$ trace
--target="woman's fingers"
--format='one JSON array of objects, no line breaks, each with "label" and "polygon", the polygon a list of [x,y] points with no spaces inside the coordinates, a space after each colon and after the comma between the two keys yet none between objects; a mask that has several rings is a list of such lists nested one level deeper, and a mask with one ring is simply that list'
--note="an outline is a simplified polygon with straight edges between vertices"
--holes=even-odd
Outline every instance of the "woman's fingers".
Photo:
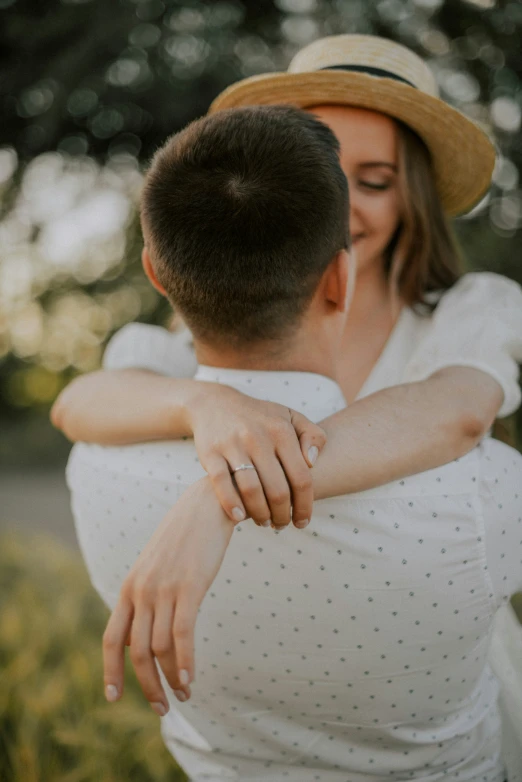
[{"label": "woman's fingers", "polygon": [[[250,516],[259,525],[264,527],[269,519],[276,529],[286,527],[292,520],[296,527],[303,528],[310,522],[313,505],[313,486],[309,470],[313,465],[326,442],[326,432],[297,411],[289,409],[290,422],[281,418],[273,420],[265,436],[253,436],[251,431],[247,430],[248,437],[235,447],[229,448],[222,454],[217,450],[212,451],[205,459],[204,463],[221,506],[233,522],[237,523]],[[243,464],[253,464],[256,469],[241,470],[233,473],[234,469]]]},{"label": "woman's fingers", "polygon": [[151,640],[154,617],[153,611],[148,605],[141,602],[137,607],[133,622],[131,636],[130,655],[138,680],[146,698],[155,712],[160,716],[164,716],[169,711],[169,704],[162,686],[151,649]]},{"label": "woman's fingers", "polygon": [[313,423],[303,415],[291,409],[290,408],[291,421],[299,441],[303,456],[309,467],[313,467],[318,456],[326,444],[327,438],[325,431],[319,426]]},{"label": "woman's fingers", "polygon": [[191,692],[187,684],[183,685],[180,680],[172,629],[175,610],[172,599],[162,599],[155,607],[151,649],[158,661],[167,681],[178,699],[183,702],[190,698]]},{"label": "woman's fingers", "polygon": [[[260,452],[256,454],[254,465],[263,488],[267,503],[269,507],[272,526],[276,529],[284,529],[291,521],[292,512],[291,505],[291,492],[285,473],[277,456],[274,452]],[[298,445],[297,452],[302,462]]]},{"label": "woman's fingers", "polygon": [[162,670],[173,689],[178,689],[182,700],[187,700],[191,695],[189,686],[194,677],[194,631],[199,606],[218,572],[234,530],[233,524],[222,511],[209,478],[205,477],[188,488],[158,526],[138,557],[120,590],[120,597],[104,634],[104,681],[109,688],[107,700],[117,700],[123,691],[124,651],[130,628],[130,656],[140,685],[152,708],[161,716],[168,712],[169,704],[162,686]]},{"label": "woman's fingers", "polygon": [[248,517],[252,518],[258,526],[270,526],[266,523],[271,520],[271,512],[256,465],[246,453],[238,450],[236,450],[227,455],[227,460],[231,470],[241,465],[252,464],[255,469],[245,469],[234,472],[234,478]]},{"label": "woman's fingers", "polygon": [[180,683],[190,698],[190,689],[188,685],[194,680],[195,671],[194,650],[194,633],[198,610],[201,600],[196,590],[196,585],[192,589],[189,584],[180,594],[176,604],[172,633],[174,643]]},{"label": "woman's fingers", "polygon": [[226,459],[215,452],[206,458],[204,466],[207,471],[218,499],[224,511],[233,522],[237,523],[248,517],[252,518],[259,526],[265,526],[266,521],[271,519],[270,512],[257,471],[250,469],[231,473],[234,468],[244,464],[252,464],[251,459],[242,450],[236,449],[227,454]]},{"label": "woman's fingers", "polygon": [[214,490],[223,510],[234,523],[238,523],[247,517],[242,499],[234,483],[227,460],[217,452],[212,452],[205,460],[204,468],[207,472],[213,485]]},{"label": "woman's fingers", "polygon": [[113,702],[122,697],[124,686],[125,642],[129,634],[132,622],[133,612],[133,607],[131,603],[120,598],[109,620],[104,632],[102,645],[103,651],[104,678],[105,694],[108,701]]},{"label": "woman's fingers", "polygon": [[283,441],[278,447],[278,456],[287,481],[291,489],[292,503],[292,519],[294,526],[301,529],[305,528],[311,520],[314,500],[313,485],[311,471],[303,457],[298,441],[296,439]]}]

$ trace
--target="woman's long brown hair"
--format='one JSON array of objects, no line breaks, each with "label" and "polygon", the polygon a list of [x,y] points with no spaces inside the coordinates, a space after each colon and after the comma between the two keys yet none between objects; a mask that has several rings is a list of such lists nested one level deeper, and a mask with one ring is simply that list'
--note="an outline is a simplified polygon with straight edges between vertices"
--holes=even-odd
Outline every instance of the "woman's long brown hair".
[{"label": "woman's long brown hair", "polygon": [[[395,288],[395,295],[422,314],[432,313],[437,302],[426,301],[426,294],[448,290],[462,275],[462,256],[449,222],[444,213],[436,188],[428,150],[420,138],[403,123],[398,122],[399,132],[399,185],[402,204],[402,221],[388,249],[386,259],[388,275]],[[508,428],[504,422],[495,420],[492,436],[516,448],[513,420]]]},{"label": "woman's long brown hair", "polygon": [[462,275],[462,257],[449,222],[444,212],[436,187],[428,149],[421,139],[409,127],[397,121],[399,132],[399,163],[398,182],[402,205],[402,220],[397,232],[388,249],[386,261],[388,275],[392,279],[398,295],[407,305],[427,314],[433,310],[435,305],[425,298],[428,293],[448,290]]}]

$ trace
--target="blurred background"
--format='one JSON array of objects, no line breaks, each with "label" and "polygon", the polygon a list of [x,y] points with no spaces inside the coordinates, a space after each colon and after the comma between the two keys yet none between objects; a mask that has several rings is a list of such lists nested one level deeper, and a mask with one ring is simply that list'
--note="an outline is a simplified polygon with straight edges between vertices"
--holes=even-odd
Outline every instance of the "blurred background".
[{"label": "blurred background", "polygon": [[[470,269],[495,271],[521,282],[522,167],[522,3],[502,0],[117,0],[0,0],[0,532],[7,530],[0,551],[3,590],[0,599],[0,674],[10,687],[0,687],[0,779],[5,780],[145,780],[180,779],[157,739],[157,727],[136,690],[117,720],[127,744],[134,731],[145,730],[154,750],[128,762],[115,752],[101,690],[98,646],[106,614],[91,593],[77,551],[63,475],[70,444],[49,424],[48,413],[55,396],[75,375],[98,368],[104,346],[114,331],[133,319],[166,325],[169,311],[141,274],[141,244],[137,208],[144,165],[166,137],[205,112],[212,99],[232,81],[258,73],[285,69],[296,50],[318,37],[345,32],[374,33],[402,42],[426,59],[436,75],[443,98],[483,125],[498,140],[498,160],[490,193],[470,215],[454,223]],[[34,637],[35,604],[43,628],[63,617],[65,635],[86,632],[85,645],[71,644],[69,675],[56,661],[55,640],[48,630]],[[522,416],[505,420],[496,434],[513,443],[522,441]],[[47,697],[31,699],[33,677],[41,683],[43,669],[45,681],[54,681]],[[71,706],[69,683],[79,677],[85,686]],[[12,654],[21,644],[27,657]],[[74,581],[76,603],[68,591]]]}]

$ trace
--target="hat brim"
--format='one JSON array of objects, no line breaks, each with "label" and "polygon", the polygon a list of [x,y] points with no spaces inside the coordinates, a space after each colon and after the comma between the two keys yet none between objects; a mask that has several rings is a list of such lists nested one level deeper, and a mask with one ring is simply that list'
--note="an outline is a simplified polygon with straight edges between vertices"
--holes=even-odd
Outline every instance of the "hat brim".
[{"label": "hat brim", "polygon": [[265,74],[245,79],[225,89],[211,104],[209,114],[225,109],[256,105],[289,104],[302,108],[327,104],[354,106],[384,113],[405,123],[421,137],[430,151],[437,190],[446,213],[451,217],[467,212],[484,196],[490,184],[495,162],[495,148],[485,133],[472,121],[440,99],[393,79],[343,71],[323,70],[314,72]]}]

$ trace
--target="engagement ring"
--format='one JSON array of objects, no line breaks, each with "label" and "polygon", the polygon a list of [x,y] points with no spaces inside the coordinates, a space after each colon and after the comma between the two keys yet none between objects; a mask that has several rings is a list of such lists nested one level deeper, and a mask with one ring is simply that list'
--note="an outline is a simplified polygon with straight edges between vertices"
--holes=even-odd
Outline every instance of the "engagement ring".
[{"label": "engagement ring", "polygon": [[255,470],[255,469],[254,465],[250,464],[242,464],[236,468],[232,470],[232,473],[239,471],[251,469]]}]

